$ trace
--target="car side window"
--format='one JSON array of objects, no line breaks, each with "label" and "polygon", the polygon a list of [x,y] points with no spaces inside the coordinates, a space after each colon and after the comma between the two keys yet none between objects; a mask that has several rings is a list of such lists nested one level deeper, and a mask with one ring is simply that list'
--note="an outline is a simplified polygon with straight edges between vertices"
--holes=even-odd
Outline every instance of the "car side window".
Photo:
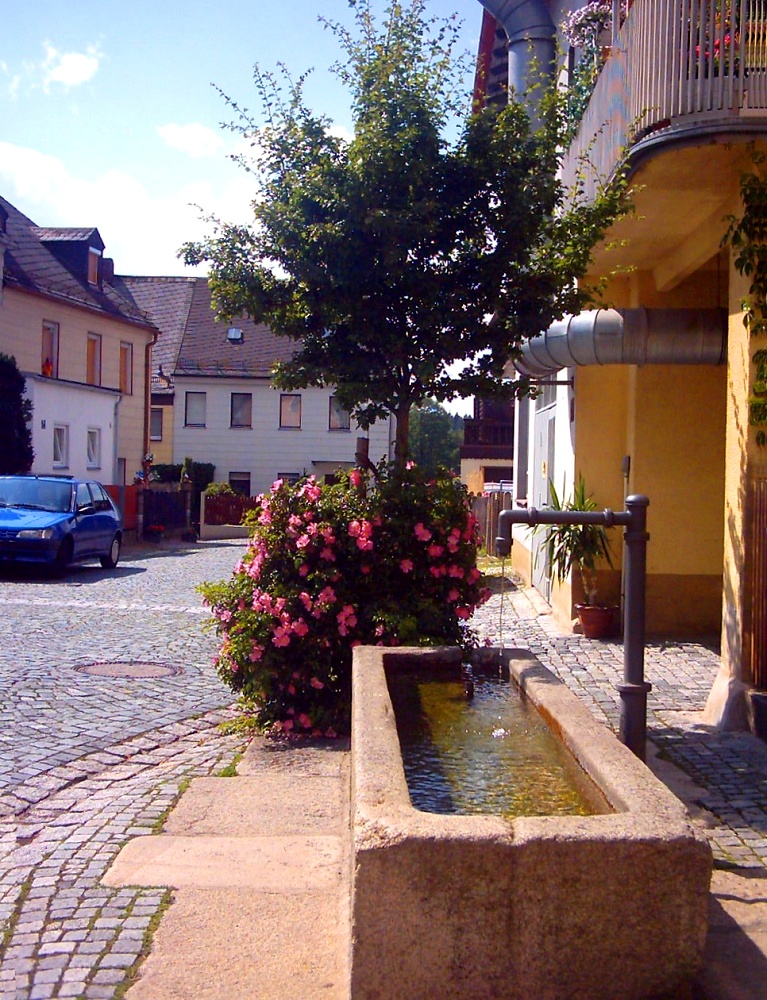
[{"label": "car side window", "polygon": [[93,496],[95,507],[97,511],[111,511],[111,506],[110,499],[103,488],[99,483],[93,482],[89,484],[91,492]]},{"label": "car side window", "polygon": [[78,510],[85,506],[89,506],[93,503],[87,483],[81,483],[77,485],[76,498],[76,505]]}]

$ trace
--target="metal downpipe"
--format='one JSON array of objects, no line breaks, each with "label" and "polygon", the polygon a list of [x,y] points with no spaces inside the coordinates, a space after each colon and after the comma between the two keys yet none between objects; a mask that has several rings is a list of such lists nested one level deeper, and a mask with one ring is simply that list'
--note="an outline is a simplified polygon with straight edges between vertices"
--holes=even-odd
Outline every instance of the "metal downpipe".
[{"label": "metal downpipe", "polygon": [[564,368],[576,366],[623,364],[639,365],[652,364],[675,365],[683,364],[706,365],[720,365],[726,361],[727,331],[727,312],[722,309],[601,309],[589,311],[557,321],[541,334],[522,345],[520,357],[511,363],[518,374],[534,378],[545,378]]},{"label": "metal downpipe", "polygon": [[503,26],[508,38],[508,78],[509,92],[514,91],[520,98],[527,90],[533,81],[533,70],[553,80],[556,61],[555,28],[545,0],[481,0],[483,7]]}]

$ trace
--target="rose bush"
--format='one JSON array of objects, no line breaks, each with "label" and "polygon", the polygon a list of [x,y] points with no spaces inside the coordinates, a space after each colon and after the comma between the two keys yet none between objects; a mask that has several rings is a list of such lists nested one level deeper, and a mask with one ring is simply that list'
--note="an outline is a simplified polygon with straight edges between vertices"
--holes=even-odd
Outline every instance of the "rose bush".
[{"label": "rose bush", "polygon": [[200,589],[212,612],[212,624],[223,641],[215,662],[220,676],[254,708],[258,724],[276,731],[332,736],[349,728],[352,649],[359,644],[398,645],[475,644],[468,621],[476,607],[488,598],[475,563],[479,538],[465,488],[446,473],[428,481],[414,466],[398,473],[381,465],[375,484],[370,486],[357,469],[334,485],[320,485],[311,477],[293,486],[278,480],[248,518],[252,532],[247,550],[228,581],[204,584]]}]

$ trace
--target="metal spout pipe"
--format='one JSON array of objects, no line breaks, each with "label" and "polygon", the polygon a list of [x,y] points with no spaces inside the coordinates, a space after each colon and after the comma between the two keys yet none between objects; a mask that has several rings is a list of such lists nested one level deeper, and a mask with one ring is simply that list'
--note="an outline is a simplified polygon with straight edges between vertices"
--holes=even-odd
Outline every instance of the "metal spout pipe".
[{"label": "metal spout pipe", "polygon": [[534,508],[514,508],[502,511],[499,516],[496,543],[496,555],[506,557],[511,553],[513,524],[526,524],[532,526],[543,524],[570,524],[579,525],[598,524],[607,527],[621,525],[625,527],[624,540],[626,590],[624,616],[624,674],[622,683],[617,685],[621,700],[619,739],[641,760],[645,761],[647,696],[652,687],[644,678],[646,578],[646,548],[649,536],[646,530],[646,519],[649,500],[645,495],[631,495],[626,500],[626,510],[617,512],[608,508],[602,511],[584,511],[538,510]]}]

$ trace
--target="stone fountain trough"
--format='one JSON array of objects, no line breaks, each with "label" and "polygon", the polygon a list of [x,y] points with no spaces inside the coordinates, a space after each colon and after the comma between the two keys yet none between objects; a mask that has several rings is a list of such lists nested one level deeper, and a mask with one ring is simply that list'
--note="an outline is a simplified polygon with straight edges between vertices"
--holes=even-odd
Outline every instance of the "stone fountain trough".
[{"label": "stone fountain trough", "polygon": [[706,934],[711,852],[678,799],[531,654],[516,650],[484,650],[481,655],[503,660],[524,698],[534,705],[600,791],[609,811],[599,815],[525,817],[508,820],[492,815],[442,815],[417,811],[410,803],[386,672],[408,670],[460,671],[460,650],[355,649],[353,675],[352,790],[353,889],[352,894],[351,993],[354,1000],[399,1000],[403,998],[542,1000],[576,997],[580,1000],[629,1000],[679,994],[701,963]]}]

